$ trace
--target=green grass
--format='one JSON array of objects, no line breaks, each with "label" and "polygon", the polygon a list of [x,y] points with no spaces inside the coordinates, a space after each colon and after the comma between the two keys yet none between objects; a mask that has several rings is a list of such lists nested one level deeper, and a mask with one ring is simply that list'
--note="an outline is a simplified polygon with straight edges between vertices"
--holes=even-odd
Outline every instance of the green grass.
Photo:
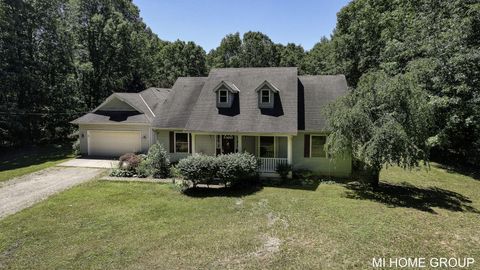
[{"label": "green grass", "polygon": [[386,169],[381,175],[382,185],[377,191],[359,189],[356,185],[321,184],[314,190],[291,189],[267,187],[262,189],[232,193],[216,190],[191,192],[187,195],[180,194],[166,184],[92,181],[64,192],[21,212],[0,221],[0,268],[69,269],[101,268],[106,269],[128,268],[133,269],[191,269],[260,268],[361,269],[370,268],[372,257],[474,257],[478,268],[480,261],[479,211],[480,207],[480,181],[476,179],[433,166],[430,171],[421,170],[410,172],[395,168]]},{"label": "green grass", "polygon": [[17,149],[12,149],[2,150],[0,157],[0,182],[8,180],[12,178],[20,176],[40,170],[56,165],[64,161],[74,157],[71,146],[67,145],[47,145],[43,146],[34,146]]}]

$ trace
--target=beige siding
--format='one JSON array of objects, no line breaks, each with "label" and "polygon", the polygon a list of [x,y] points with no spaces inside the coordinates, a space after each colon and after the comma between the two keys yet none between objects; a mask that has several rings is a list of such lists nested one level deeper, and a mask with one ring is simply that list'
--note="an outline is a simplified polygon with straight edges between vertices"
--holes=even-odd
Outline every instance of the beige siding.
[{"label": "beige siding", "polygon": [[175,162],[179,160],[188,156],[190,154],[186,153],[170,153],[169,148],[170,142],[169,135],[169,131],[167,130],[155,130],[157,141],[158,143],[162,144],[169,154],[170,156],[171,161]]},{"label": "beige siding", "polygon": [[195,138],[196,138],[195,145],[196,151],[194,152],[207,155],[215,155],[215,135],[196,135]]},{"label": "beige siding", "polygon": [[82,154],[88,154],[88,141],[87,134],[88,130],[123,131],[141,131],[141,151],[145,153],[147,152],[151,142],[153,140],[151,137],[152,135],[150,127],[145,125],[122,125],[100,124],[89,124],[87,125],[79,125],[80,146],[80,150]]},{"label": "beige siding", "polygon": [[319,174],[326,175],[337,176],[341,177],[350,176],[351,172],[351,164],[352,164],[350,156],[333,160],[326,158],[308,158],[304,157],[304,133],[299,133],[298,135],[293,137],[293,162],[294,168],[299,169],[307,169]]}]

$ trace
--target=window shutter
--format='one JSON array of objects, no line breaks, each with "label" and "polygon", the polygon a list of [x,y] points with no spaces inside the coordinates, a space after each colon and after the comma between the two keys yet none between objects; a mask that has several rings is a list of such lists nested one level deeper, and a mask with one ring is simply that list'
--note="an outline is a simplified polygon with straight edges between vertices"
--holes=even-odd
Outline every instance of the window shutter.
[{"label": "window shutter", "polygon": [[188,151],[191,155],[192,151],[192,137],[190,132],[188,135],[189,137]]},{"label": "window shutter", "polygon": [[304,157],[309,158],[310,156],[310,136],[309,134],[305,134],[304,137]]},{"label": "window shutter", "polygon": [[170,153],[174,153],[174,146],[175,148],[174,141],[174,137],[175,135],[173,131],[170,131],[169,134],[169,147]]}]

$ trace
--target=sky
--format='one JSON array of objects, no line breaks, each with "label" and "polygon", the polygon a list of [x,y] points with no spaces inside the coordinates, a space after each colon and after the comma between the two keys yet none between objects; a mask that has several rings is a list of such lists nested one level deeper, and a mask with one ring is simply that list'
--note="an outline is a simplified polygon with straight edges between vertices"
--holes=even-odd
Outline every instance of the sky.
[{"label": "sky", "polygon": [[140,14],[146,24],[163,40],[174,41],[178,39],[185,41],[192,41],[201,46],[207,51],[217,47],[224,36],[230,33],[240,32],[241,35],[248,31],[259,31],[269,36],[273,42],[285,44],[291,42],[302,45],[307,51],[324,36],[330,37],[336,23],[336,13],[350,1],[347,0],[237,0],[132,0],[140,8]]}]

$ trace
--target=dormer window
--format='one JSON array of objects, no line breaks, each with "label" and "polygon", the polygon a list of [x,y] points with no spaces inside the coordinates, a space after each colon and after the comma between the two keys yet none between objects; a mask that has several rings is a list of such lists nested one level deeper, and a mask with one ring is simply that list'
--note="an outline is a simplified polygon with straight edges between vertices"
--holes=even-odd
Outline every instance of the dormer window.
[{"label": "dormer window", "polygon": [[239,90],[232,82],[228,81],[222,81],[213,89],[216,94],[216,103],[218,108],[231,108],[236,95],[237,96],[238,96]]},{"label": "dormer window", "polygon": [[228,91],[223,89],[218,91],[218,96],[219,98],[218,102],[221,103],[225,104],[228,103]]},{"label": "dormer window", "polygon": [[271,91],[268,89],[262,89],[261,92],[261,103],[270,103],[271,97]]},{"label": "dormer window", "polygon": [[269,81],[265,81],[259,85],[256,90],[258,93],[258,104],[259,108],[264,109],[270,109],[274,108],[274,104],[275,100],[279,93],[279,89],[271,83]]}]

